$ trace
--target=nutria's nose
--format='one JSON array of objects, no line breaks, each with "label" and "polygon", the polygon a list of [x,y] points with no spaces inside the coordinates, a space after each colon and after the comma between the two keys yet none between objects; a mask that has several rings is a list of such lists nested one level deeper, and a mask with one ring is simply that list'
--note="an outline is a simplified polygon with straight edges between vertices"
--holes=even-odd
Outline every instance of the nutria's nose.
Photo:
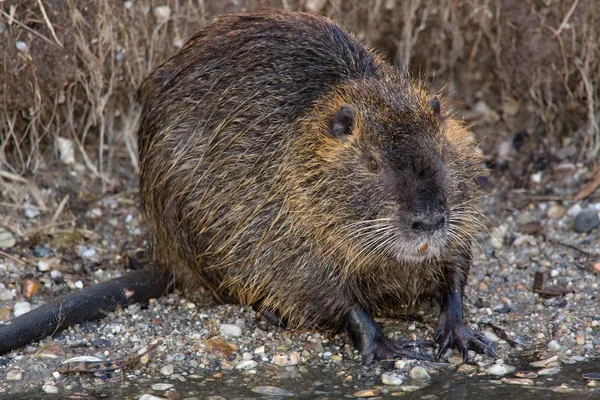
[{"label": "nutria's nose", "polygon": [[435,213],[425,214],[420,214],[413,216],[412,221],[412,228],[414,232],[420,233],[433,232],[437,230],[442,229],[445,225],[446,221],[446,217],[443,213],[439,213]]}]

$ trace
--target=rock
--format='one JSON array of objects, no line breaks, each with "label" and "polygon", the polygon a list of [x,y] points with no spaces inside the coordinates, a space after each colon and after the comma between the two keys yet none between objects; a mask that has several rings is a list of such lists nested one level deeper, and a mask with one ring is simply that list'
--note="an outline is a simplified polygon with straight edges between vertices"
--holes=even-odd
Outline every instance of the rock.
[{"label": "rock", "polygon": [[583,375],[583,379],[590,380],[600,380],[600,373],[587,373]]},{"label": "rock", "polygon": [[501,364],[492,364],[492,365],[488,367],[487,373],[491,375],[495,375],[500,376],[505,375],[509,372],[505,366]]},{"label": "rock", "polygon": [[16,240],[12,233],[1,228],[0,229],[0,248],[7,249],[12,247],[16,244]]},{"label": "rock", "polygon": [[239,326],[231,324],[221,324],[219,330],[221,335],[226,336],[234,337],[238,337],[242,335],[242,330]]},{"label": "rock", "polygon": [[252,391],[259,394],[269,396],[294,396],[295,394],[294,392],[277,387],[271,386],[258,386],[254,388],[253,387]]},{"label": "rock", "polygon": [[47,384],[45,384],[42,386],[42,390],[46,393],[51,394],[58,394],[59,392],[58,388],[56,386]]},{"label": "rock", "polygon": [[290,366],[297,365],[300,361],[301,358],[298,352],[293,351],[288,354],[284,353],[278,353],[272,358],[271,363],[281,366]]},{"label": "rock", "polygon": [[10,309],[6,307],[2,307],[1,309],[0,307],[0,321],[4,321],[5,322],[10,320],[11,318],[11,311]]},{"label": "rock", "polygon": [[560,219],[566,215],[567,211],[565,207],[558,205],[553,205],[548,208],[548,209],[546,213],[547,218],[552,219]]},{"label": "rock", "polygon": [[11,290],[4,288],[5,289],[0,289],[0,301],[9,301],[13,299],[14,297],[12,290]]},{"label": "rock", "polygon": [[430,377],[426,370],[422,367],[421,366],[417,366],[417,367],[412,368],[410,372],[410,377],[415,380],[420,381],[426,381],[430,379]]},{"label": "rock", "polygon": [[329,0],[306,0],[305,2],[305,6],[306,10],[312,13],[319,13],[326,5],[328,1]]},{"label": "rock", "polygon": [[165,398],[156,396],[149,394],[144,394],[137,400],[168,400]]},{"label": "rock", "polygon": [[42,259],[43,260],[39,260],[37,264],[37,267],[40,272],[45,272],[51,270],[53,264],[50,260],[46,260]]},{"label": "rock", "polygon": [[534,379],[538,377],[538,374],[534,372],[530,371],[518,371],[516,372],[515,373],[515,377],[520,378]]},{"label": "rock", "polygon": [[111,342],[108,340],[101,338],[97,338],[93,340],[92,341],[91,343],[94,347],[103,348],[111,346]]},{"label": "rock", "polygon": [[157,22],[162,23],[167,22],[171,15],[171,8],[168,6],[158,6],[154,8],[153,13],[157,21]]},{"label": "rock", "polygon": [[40,215],[40,210],[36,208],[34,208],[26,204],[24,214],[26,218],[31,219],[36,217]]},{"label": "rock", "polygon": [[242,359],[245,360],[251,360],[253,359],[253,355],[252,354],[248,352],[244,352],[242,355]]},{"label": "rock", "polygon": [[5,378],[6,381],[21,381],[23,378],[23,372],[21,371],[15,370],[11,370],[7,372]]},{"label": "rock", "polygon": [[160,372],[162,375],[169,376],[173,374],[174,370],[174,366],[173,364],[169,364],[164,366],[160,369]]},{"label": "rock", "polygon": [[575,204],[569,208],[567,212],[567,215],[571,217],[576,217],[582,210],[582,209],[581,205],[577,204]]},{"label": "rock", "polygon": [[556,355],[553,356],[539,361],[531,362],[530,365],[534,367],[544,368],[544,367],[550,363],[554,362],[558,360],[558,356]]},{"label": "rock", "polygon": [[573,229],[578,232],[585,233],[590,231],[598,226],[600,222],[600,218],[595,210],[585,209],[580,212],[576,215],[573,225]]},{"label": "rock", "polygon": [[90,248],[84,245],[76,245],[76,250],[79,256],[83,258],[90,259],[92,259],[96,254],[96,250],[92,248]]},{"label": "rock", "polygon": [[547,349],[550,351],[557,351],[561,349],[561,345],[555,340],[551,340],[547,345]]},{"label": "rock", "polygon": [[13,308],[13,313],[14,317],[17,317],[31,311],[31,307],[30,303],[26,302],[16,302]]},{"label": "rock", "polygon": [[34,279],[28,278],[23,280],[22,285],[22,292],[25,298],[30,299],[37,293],[40,288],[40,284]]},{"label": "rock", "polygon": [[219,336],[215,336],[204,341],[204,343],[208,352],[211,353],[220,358],[227,358],[232,354],[232,349],[229,343]]},{"label": "rock", "polygon": [[50,359],[56,359],[60,358],[64,359],[67,355],[67,353],[63,347],[56,343],[50,343],[50,344],[43,346],[41,350],[38,350],[37,357],[41,358]]},{"label": "rock", "polygon": [[255,354],[260,355],[265,353],[265,348],[264,346],[261,346],[257,347],[254,351]]},{"label": "rock", "polygon": [[533,386],[535,382],[531,379],[523,378],[509,378],[503,381],[506,382],[504,383],[515,385],[529,386]]},{"label": "rock", "polygon": [[405,369],[410,366],[410,364],[414,363],[416,361],[414,360],[397,360],[394,365],[394,368],[397,369]]},{"label": "rock", "polygon": [[41,258],[45,257],[51,253],[50,249],[44,246],[37,246],[33,248],[32,253],[35,257]]},{"label": "rock", "polygon": [[22,53],[26,53],[28,50],[28,44],[23,41],[17,41],[15,44],[16,47],[18,51]]},{"label": "rock", "polygon": [[570,388],[565,384],[560,385],[560,386],[552,388],[552,391],[556,393],[571,393],[575,391],[575,389],[574,388]]},{"label": "rock", "polygon": [[255,368],[258,364],[256,361],[252,360],[245,360],[247,361],[243,361],[240,363],[235,367],[236,369],[245,370],[249,370]]},{"label": "rock", "polygon": [[548,367],[550,368],[545,368],[538,371],[538,375],[541,376],[554,375],[560,372],[562,368],[558,367]]},{"label": "rock", "polygon": [[174,385],[169,383],[156,383],[158,384],[154,384],[151,386],[152,390],[159,391],[166,391],[174,387]]},{"label": "rock", "polygon": [[361,390],[354,393],[353,394],[354,397],[361,398],[374,397],[379,395],[380,391],[377,389],[368,389],[364,390]]},{"label": "rock", "polygon": [[235,366],[231,361],[226,360],[222,360],[221,365],[221,369],[226,370],[232,370],[236,367]]},{"label": "rock", "polygon": [[401,375],[397,373],[393,372],[384,372],[380,377],[383,384],[386,385],[400,385],[403,383],[403,379]]}]

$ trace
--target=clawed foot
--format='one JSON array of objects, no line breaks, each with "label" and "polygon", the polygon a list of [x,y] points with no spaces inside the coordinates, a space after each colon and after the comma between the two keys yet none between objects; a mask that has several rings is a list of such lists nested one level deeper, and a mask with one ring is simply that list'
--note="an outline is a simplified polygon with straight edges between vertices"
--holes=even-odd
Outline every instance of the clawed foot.
[{"label": "clawed foot", "polygon": [[493,358],[496,358],[495,345],[491,342],[483,335],[477,332],[472,331],[461,323],[455,324],[445,324],[438,329],[435,336],[435,340],[439,346],[436,356],[436,360],[438,360],[450,347],[460,351],[464,363],[468,361],[468,350],[473,350],[480,354],[485,354]]},{"label": "clawed foot", "polygon": [[431,347],[430,342],[418,341],[405,341],[395,342],[384,336],[381,336],[374,339],[370,345],[362,350],[361,354],[362,354],[364,364],[370,364],[375,361],[387,359],[394,359],[404,357],[404,358],[422,360],[430,360],[427,356],[418,352],[417,350],[424,347]]}]

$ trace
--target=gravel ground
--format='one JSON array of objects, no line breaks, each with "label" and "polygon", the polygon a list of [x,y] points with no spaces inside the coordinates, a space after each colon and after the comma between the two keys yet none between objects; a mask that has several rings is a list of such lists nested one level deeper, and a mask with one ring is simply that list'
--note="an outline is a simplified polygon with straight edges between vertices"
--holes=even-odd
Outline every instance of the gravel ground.
[{"label": "gravel ground", "polygon": [[[177,292],[144,306],[136,305],[110,315],[102,321],[75,326],[42,341],[0,357],[0,397],[44,398],[72,396],[76,398],[140,398],[143,394],[172,399],[210,398],[214,399],[296,395],[318,398],[396,396],[411,398],[437,398],[463,387],[464,382],[481,382],[490,397],[515,389],[544,398],[563,392],[579,397],[599,395],[595,378],[600,378],[600,362],[596,361],[600,350],[600,310],[597,275],[600,271],[599,227],[600,197],[596,194],[578,202],[569,200],[591,177],[590,170],[565,162],[546,172],[532,175],[528,190],[509,190],[503,178],[490,177],[496,192],[482,200],[481,210],[489,219],[489,231],[477,239],[474,264],[466,292],[466,320],[498,344],[498,361],[473,354],[470,363],[462,365],[457,353],[449,352],[442,363],[391,361],[364,367],[345,334],[287,331],[271,326],[247,307],[215,304],[200,293],[192,300]],[[3,222],[0,228],[0,323],[6,323],[14,314],[40,305],[59,295],[125,274],[125,258],[144,248],[143,226],[140,221],[137,192],[126,168],[101,198],[100,186],[80,166],[37,175],[35,184],[7,178],[1,193]],[[151,353],[138,357],[124,371],[93,373],[59,373],[55,371],[67,357],[90,356],[117,362],[157,339],[162,340]],[[432,340],[437,311],[426,304],[416,315],[379,319],[390,337]]]}]

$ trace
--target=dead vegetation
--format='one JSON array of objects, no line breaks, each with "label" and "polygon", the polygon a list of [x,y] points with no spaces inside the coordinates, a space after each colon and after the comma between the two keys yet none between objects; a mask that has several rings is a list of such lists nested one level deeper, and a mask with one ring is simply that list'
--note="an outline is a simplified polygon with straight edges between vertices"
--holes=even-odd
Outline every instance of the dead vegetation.
[{"label": "dead vegetation", "polygon": [[[135,132],[138,115],[134,100],[136,90],[144,76],[185,42],[188,37],[218,14],[269,6],[323,13],[339,20],[365,42],[380,49],[402,67],[408,67],[438,88],[448,83],[447,92],[467,109],[482,100],[498,113],[501,119],[494,129],[500,134],[487,136],[488,146],[495,144],[497,139],[525,129],[541,140],[539,146],[553,151],[571,143],[579,150],[571,159],[593,161],[600,152],[600,4],[595,0],[469,0],[465,1],[445,0],[240,0],[235,2],[210,0],[146,0],[117,2],[109,0],[13,0],[0,3],[0,169],[16,174],[31,173],[61,160],[65,163],[79,162],[104,182],[109,181],[115,169],[114,160],[127,161],[137,170],[137,146]],[[73,149],[64,149],[59,144],[71,142]]]}]

